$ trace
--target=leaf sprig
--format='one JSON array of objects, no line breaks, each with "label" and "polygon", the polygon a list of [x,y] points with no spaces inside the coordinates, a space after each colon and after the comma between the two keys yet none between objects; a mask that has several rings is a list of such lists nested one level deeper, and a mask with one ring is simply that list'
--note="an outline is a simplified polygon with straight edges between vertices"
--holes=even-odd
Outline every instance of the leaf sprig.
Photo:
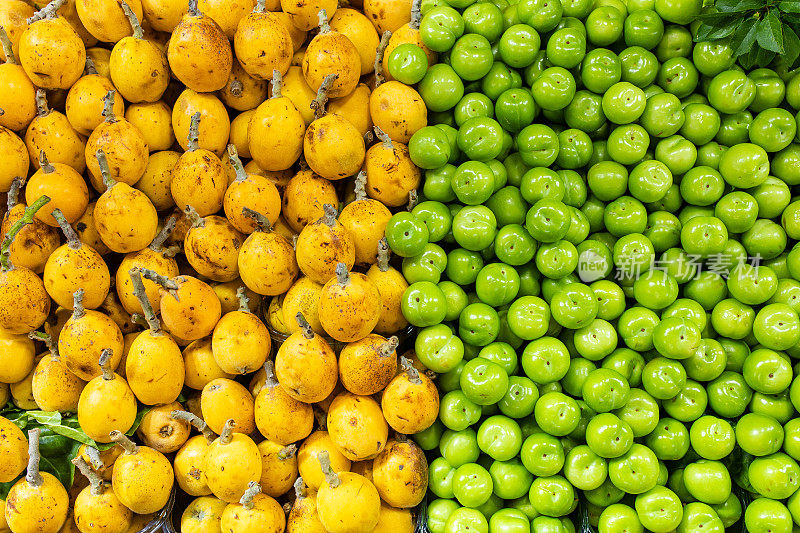
[{"label": "leaf sprig", "polygon": [[771,63],[777,56],[781,56],[790,69],[796,67],[800,56],[800,0],[715,0],[712,11],[702,14],[698,17],[700,22],[695,38],[695,42],[712,41],[727,39],[735,57],[744,68],[763,67]]}]

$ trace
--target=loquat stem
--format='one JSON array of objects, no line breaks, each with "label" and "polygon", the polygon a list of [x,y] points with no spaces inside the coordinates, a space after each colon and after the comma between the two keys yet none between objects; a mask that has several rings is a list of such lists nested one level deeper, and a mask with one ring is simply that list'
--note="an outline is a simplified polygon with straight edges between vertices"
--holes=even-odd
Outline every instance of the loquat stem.
[{"label": "loquat stem", "polygon": [[113,109],[115,102],[115,95],[116,91],[110,89],[103,98],[104,108],[103,106],[102,116],[105,117],[105,123],[114,123],[118,120],[115,114]]},{"label": "loquat stem", "polygon": [[17,64],[16,58],[13,53],[13,48],[12,44],[4,27],[0,24],[0,43],[6,59],[6,63],[13,64]]},{"label": "loquat stem", "polygon": [[41,432],[41,428],[35,428],[28,431],[29,459],[27,469],[26,480],[29,485],[35,488],[40,487],[44,481],[40,473],[39,468],[40,459],[41,459],[39,448],[39,440]]},{"label": "loquat stem", "polygon": [[401,367],[408,377],[409,381],[413,384],[421,384],[422,382],[419,376],[419,372],[413,365],[410,359],[409,359],[401,355],[400,359],[400,363]]},{"label": "loquat stem", "polygon": [[98,449],[92,446],[85,446],[85,452],[89,459],[90,464],[96,471],[105,466],[100,456],[100,453]]},{"label": "loquat stem", "polygon": [[222,431],[219,438],[221,444],[226,445],[230,443],[232,439],[233,434],[233,430],[236,425],[234,419],[228,419],[225,423]]},{"label": "loquat stem", "polygon": [[175,229],[178,219],[177,215],[172,215],[165,223],[163,227],[153,240],[148,247],[155,252],[162,252],[163,246],[166,241]]},{"label": "loquat stem", "polygon": [[37,116],[42,117],[47,116],[50,112],[47,100],[46,93],[44,89],[38,88],[35,94],[35,103],[37,110]]},{"label": "loquat stem", "polygon": [[188,12],[190,15],[194,17],[198,17],[202,15],[203,14],[199,11],[198,4],[198,0],[189,0],[188,7]]},{"label": "loquat stem", "polygon": [[322,471],[329,486],[335,489],[340,485],[340,480],[337,474],[332,469],[328,452],[324,450],[317,455],[318,460]]},{"label": "loquat stem", "polygon": [[90,483],[91,488],[90,489],[92,495],[98,496],[103,494],[103,480],[90,466],[83,457],[78,456],[71,461],[85,477],[87,477]]},{"label": "loquat stem", "polygon": [[387,272],[389,269],[389,263],[391,252],[387,239],[384,237],[378,242],[377,262],[377,266],[381,272]]},{"label": "loquat stem", "polygon": [[149,269],[141,269],[141,273],[144,278],[148,279],[161,286],[166,290],[171,291],[177,291],[179,287],[178,283],[165,276],[161,275],[154,271]]},{"label": "loquat stem", "polygon": [[265,387],[273,389],[279,385],[275,372],[274,362],[268,359],[263,365],[265,372]]},{"label": "loquat stem", "polygon": [[87,75],[94,75],[98,74],[98,72],[94,63],[94,62],[91,57],[87,55],[85,63],[85,70]]},{"label": "loquat stem", "polygon": [[31,224],[36,213],[39,209],[50,201],[49,196],[43,195],[31,205],[25,208],[23,215],[20,219],[13,224],[6,234],[0,246],[0,271],[7,272],[13,268],[9,257],[11,244],[16,236],[26,224]]},{"label": "loquat stem", "polygon": [[187,205],[183,211],[184,213],[191,223],[191,228],[201,228],[205,226],[205,222],[203,217],[200,217],[198,213],[191,205]]},{"label": "loquat stem", "polygon": [[377,46],[374,65],[375,79],[375,86],[377,87],[385,82],[385,77],[383,69],[383,60],[384,54],[392,34],[388,29],[382,34],[378,48]]},{"label": "loquat stem", "polygon": [[412,0],[411,20],[409,24],[410,29],[415,30],[419,30],[420,25],[422,16],[421,11],[421,0]]},{"label": "loquat stem", "polygon": [[334,73],[326,76],[318,89],[316,98],[311,102],[310,106],[314,111],[315,120],[321,118],[325,113],[325,107],[328,100],[328,93],[334,82],[338,79],[339,75]]},{"label": "loquat stem", "polygon": [[367,175],[366,171],[362,170],[358,174],[355,179],[354,184],[354,189],[355,197],[356,201],[361,201],[367,199],[367,194],[365,188]]},{"label": "loquat stem", "polygon": [[364,144],[368,146],[371,145],[374,139],[374,135],[372,131],[368,129],[364,134],[363,136]]},{"label": "loquat stem", "polygon": [[28,334],[28,338],[35,341],[43,342],[46,346],[51,354],[52,360],[60,360],[60,355],[56,343],[53,342],[52,336],[47,333],[38,331],[33,331]]},{"label": "loquat stem", "polygon": [[112,441],[122,447],[126,455],[134,455],[138,453],[138,446],[122,432],[117,430],[114,430],[110,432],[109,436]]},{"label": "loquat stem", "polygon": [[409,212],[413,210],[419,202],[418,194],[416,189],[412,189],[409,193],[409,201],[407,207],[407,209]]},{"label": "loquat stem", "polygon": [[81,318],[86,315],[85,309],[83,305],[83,300],[85,292],[83,288],[78,288],[73,294],[73,311],[72,318],[77,320]]},{"label": "loquat stem", "polygon": [[383,358],[388,357],[395,353],[396,350],[399,345],[399,340],[397,336],[392,336],[385,343],[381,344],[378,348],[378,353],[379,357]]},{"label": "loquat stem", "polygon": [[243,94],[244,86],[241,81],[237,79],[233,79],[230,84],[229,92],[232,96],[236,98],[240,98]]},{"label": "loquat stem", "polygon": [[306,488],[307,488],[301,476],[298,477],[293,485],[295,492],[296,498],[299,499],[305,498],[307,493]]},{"label": "loquat stem", "polygon": [[330,26],[329,26],[327,13],[325,9],[321,9],[318,13],[318,17],[319,23],[318,25],[320,30],[319,33],[324,34],[329,33],[331,30]]},{"label": "loquat stem", "polygon": [[377,125],[373,127],[376,137],[382,142],[384,147],[393,150],[394,148],[391,138]]},{"label": "loquat stem", "polygon": [[297,323],[301,330],[304,337],[308,339],[314,338],[315,334],[312,328],[301,312],[298,312],[295,317]]},{"label": "loquat stem", "polygon": [[24,181],[22,177],[17,176],[13,180],[10,188],[7,194],[7,211],[11,211],[19,202],[19,194],[23,185],[24,185]]},{"label": "loquat stem", "polygon": [[136,39],[142,39],[144,35],[139,19],[129,6],[124,0],[120,0],[120,4],[123,10],[131,25],[133,32],[133,37]]},{"label": "loquat stem", "polygon": [[337,265],[335,270],[337,279],[337,283],[342,286],[348,285],[350,281],[349,273],[346,264],[339,262]]},{"label": "loquat stem", "polygon": [[110,168],[108,164],[107,158],[105,153],[102,149],[98,149],[96,153],[96,157],[100,170],[103,183],[108,190],[115,186],[117,182],[111,176]]},{"label": "loquat stem", "polygon": [[261,493],[261,488],[258,482],[254,481],[250,481],[246,490],[239,503],[241,504],[244,509],[249,510],[254,507],[254,498],[257,494]]},{"label": "loquat stem", "polygon": [[277,458],[281,461],[291,458],[295,456],[297,451],[297,444],[290,444],[282,449],[277,455]]},{"label": "loquat stem", "polygon": [[331,204],[324,204],[323,207],[324,214],[320,221],[329,227],[334,227],[336,224],[336,220],[338,213],[336,207]]},{"label": "loquat stem", "polygon": [[282,97],[282,90],[283,84],[282,75],[280,71],[274,68],[273,72],[273,76],[271,82],[271,87],[272,91],[271,98],[273,99]]},{"label": "loquat stem", "polygon": [[267,11],[266,8],[266,0],[257,0],[256,5],[254,8],[253,12],[256,13],[263,13]]},{"label": "loquat stem", "polygon": [[139,301],[142,307],[144,315],[152,335],[161,334],[161,324],[155,313],[146,293],[142,278],[142,270],[138,267],[134,267],[129,270],[129,274],[133,285],[133,292]]},{"label": "loquat stem", "polygon": [[49,174],[55,172],[55,168],[48,160],[44,150],[40,150],[39,157],[39,161],[41,169],[45,174]]},{"label": "loquat stem", "polygon": [[244,207],[242,211],[243,215],[253,219],[255,221],[258,231],[267,232],[272,231],[272,226],[268,218],[264,215],[254,210],[247,207]]},{"label": "loquat stem", "polygon": [[245,287],[242,286],[237,289],[236,295],[239,302],[239,308],[238,310],[242,312],[251,313],[249,306],[249,299],[247,295]]},{"label": "loquat stem", "polygon": [[79,239],[78,235],[72,226],[67,221],[60,209],[57,208],[52,211],[51,215],[55,218],[60,228],[64,234],[67,240],[67,245],[72,249],[78,249],[82,246],[82,242]]},{"label": "loquat stem", "polygon": [[235,181],[240,182],[246,180],[248,176],[240,159],[236,148],[233,144],[229,144],[227,148],[229,159],[236,173],[236,177]]},{"label": "loquat stem", "polygon": [[101,369],[103,378],[106,381],[110,381],[114,379],[114,372],[110,365],[110,361],[113,354],[113,350],[109,348],[102,349],[101,355],[99,359],[99,365]]},{"label": "loquat stem", "polygon": [[200,431],[209,443],[213,441],[216,437],[216,436],[206,423],[202,419],[190,412],[178,410],[173,410],[170,415],[173,419],[188,422],[199,431]]},{"label": "loquat stem", "polygon": [[197,112],[192,115],[188,134],[187,139],[187,151],[194,151],[199,149],[199,126],[201,118],[201,112]]},{"label": "loquat stem", "polygon": [[27,24],[30,25],[37,21],[42,20],[46,18],[53,18],[58,10],[66,3],[66,0],[53,0],[43,8],[35,13],[33,16],[27,19]]}]

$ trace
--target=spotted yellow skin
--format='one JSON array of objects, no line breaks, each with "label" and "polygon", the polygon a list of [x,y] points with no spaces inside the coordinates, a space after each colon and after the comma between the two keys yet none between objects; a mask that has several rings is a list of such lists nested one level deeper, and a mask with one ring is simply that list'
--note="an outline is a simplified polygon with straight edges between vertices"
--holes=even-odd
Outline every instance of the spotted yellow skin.
[{"label": "spotted yellow skin", "polygon": [[259,392],[255,401],[255,416],[256,424],[263,436],[279,445],[284,446],[294,443],[303,439],[311,433],[314,421],[313,411],[311,405],[297,400],[291,396],[280,386],[269,387],[265,386]]},{"label": "spotted yellow skin", "polygon": [[237,502],[228,505],[222,515],[221,524],[223,531],[235,531],[245,533],[283,533],[285,529],[285,514],[280,504],[271,496],[264,494],[257,494],[253,499],[253,507],[249,510]]},{"label": "spotted yellow skin", "polygon": [[384,390],[381,400],[383,415],[390,427],[399,433],[406,434],[413,434],[429,428],[435,421],[438,415],[440,400],[435,384],[424,372],[419,371],[419,383],[413,382],[405,372],[397,375]]},{"label": "spotted yellow skin", "polygon": [[149,198],[141,191],[125,183],[118,183],[104,192],[96,202],[94,210],[94,219],[97,230],[104,243],[113,251],[119,253],[128,253],[140,251],[149,245],[153,240],[158,232],[158,213]]},{"label": "spotted yellow skin", "polygon": [[78,494],[74,504],[74,520],[79,530],[86,530],[95,528],[114,533],[125,533],[130,526],[134,514],[119,501],[111,487],[104,487],[99,495],[92,494],[92,487],[86,487]]},{"label": "spotted yellow skin", "polygon": [[157,44],[149,40],[126,36],[114,46],[110,59],[109,66],[111,78],[120,94],[130,103],[151,102],[157,102],[164,93],[170,80],[169,69],[165,52]]},{"label": "spotted yellow skin", "polygon": [[52,110],[45,114],[37,116],[32,120],[25,132],[24,139],[32,165],[35,169],[40,169],[39,156],[40,152],[44,151],[50,162],[59,172],[59,164],[67,165],[79,175],[85,170],[86,166],[85,152],[86,138],[78,133],[69,122],[68,118],[62,113]]},{"label": "spotted yellow skin", "polygon": [[402,143],[408,143],[412,135],[418,130],[427,125],[427,109],[419,93],[413,88],[394,80],[384,83],[371,92],[369,105],[370,115],[374,124],[379,127],[394,141]]},{"label": "spotted yellow skin", "polygon": [[351,472],[344,472],[339,474],[339,486],[333,487],[324,481],[317,494],[317,510],[320,521],[330,533],[371,533],[374,529],[378,522],[380,513],[380,498],[377,491],[372,483],[362,476]]},{"label": "spotted yellow skin", "polygon": [[324,204],[338,205],[338,195],[332,183],[309,170],[301,170],[287,183],[282,200],[282,215],[291,229],[298,233],[308,224],[317,220],[324,215]]},{"label": "spotted yellow skin", "polygon": [[262,169],[272,171],[285,170],[292,166],[303,152],[303,138],[306,128],[305,121],[293,102],[287,97],[281,97],[268,99],[258,106],[251,120],[248,131],[248,138],[252,157]]},{"label": "spotted yellow skin", "polygon": [[143,175],[149,159],[149,149],[143,136],[139,129],[122,117],[114,122],[108,121],[101,123],[92,133],[86,143],[85,153],[86,163],[92,184],[97,191],[102,192],[106,190],[97,158],[97,151],[102,150],[105,154],[109,166],[111,178],[115,181],[131,186],[135,185]]},{"label": "spotted yellow skin", "polygon": [[351,342],[364,338],[373,330],[377,323],[381,313],[381,295],[374,283],[362,273],[349,273],[349,281],[342,286],[335,277],[327,282],[323,288],[320,299],[319,310],[320,321],[326,333],[335,339],[342,342]]},{"label": "spotted yellow skin", "polygon": [[222,207],[225,192],[228,182],[225,170],[220,160],[213,152],[201,148],[193,151],[183,152],[172,171],[172,180],[170,184],[171,193],[176,205],[183,210],[190,205],[195,209],[200,216],[206,216],[216,213]]},{"label": "spotted yellow skin", "polygon": [[225,426],[225,422],[229,419],[233,419],[236,423],[232,431],[250,434],[256,430],[254,411],[254,399],[246,387],[231,379],[217,378],[206,385],[203,389],[201,399],[202,418],[215,433],[220,434]]},{"label": "spotted yellow skin", "polygon": [[0,309],[0,328],[16,334],[26,334],[40,327],[46,320],[50,310],[50,299],[40,278],[30,270],[24,267],[15,267],[14,269],[4,272],[0,271],[0,298],[7,298],[8,302],[14,302],[14,306],[6,306]]},{"label": "spotted yellow skin", "polygon": [[123,337],[119,327],[105,314],[95,310],[87,309],[82,317],[77,318],[73,315],[65,324],[59,336],[58,345],[59,351],[68,369],[82,379],[88,381],[102,374],[98,362],[103,349],[111,349],[112,353],[109,363],[111,369],[115,370],[119,364],[123,353]]},{"label": "spotted yellow skin", "polygon": [[82,429],[91,438],[100,443],[112,442],[108,434],[114,430],[127,432],[135,421],[137,410],[136,398],[125,380],[116,373],[114,379],[106,380],[101,376],[92,379],[84,388],[80,396],[78,406],[78,420]]},{"label": "spotted yellow skin", "polygon": [[36,116],[35,87],[29,79],[23,68],[19,64],[5,63],[0,66],[0,106],[6,111],[0,118],[0,126],[15,131],[19,131],[26,127]]},{"label": "spotted yellow skin", "polygon": [[286,292],[300,273],[295,257],[294,247],[284,237],[276,233],[258,231],[253,233],[245,240],[238,257],[239,272],[242,280],[249,289],[261,295],[272,296]]},{"label": "spotted yellow skin", "polygon": [[319,455],[323,452],[327,452],[330,460],[332,470],[337,473],[349,471],[352,465],[350,460],[341,453],[334,443],[327,430],[317,430],[306,439],[299,448],[297,455],[299,472],[305,483],[311,490],[315,491],[319,489],[325,480],[319,461]]},{"label": "spotted yellow skin", "polygon": [[11,531],[23,533],[55,533],[59,531],[66,520],[69,509],[69,500],[67,492],[56,477],[46,472],[41,472],[42,484],[38,486],[32,486],[24,477],[14,484],[8,494],[6,501],[5,517]]},{"label": "spotted yellow skin", "polygon": [[[87,74],[79,79],[69,90],[66,101],[66,116],[73,128],[80,134],[84,136],[89,136],[95,128],[101,124],[105,119],[102,114],[104,104],[103,99],[108,92],[115,89],[114,84],[107,78],[98,74]],[[125,112],[123,99],[119,98],[114,100],[113,109],[115,115],[122,116]]]},{"label": "spotted yellow skin", "polygon": [[266,327],[259,317],[248,311],[235,310],[223,315],[215,327],[212,336],[212,349],[214,358],[224,372],[243,375],[254,372],[263,366],[271,350],[271,338]]},{"label": "spotted yellow skin", "polygon": [[286,26],[280,18],[269,11],[263,12],[253,12],[244,17],[239,24],[234,37],[234,47],[237,59],[245,71],[254,78],[264,80],[271,80],[273,76],[273,70],[277,70],[282,74],[286,73],[290,65],[294,50],[292,38]]},{"label": "spotted yellow skin", "polygon": [[234,228],[227,218],[215,215],[211,215],[204,218],[201,224],[189,230],[184,241],[184,252],[189,263],[200,275],[215,281],[225,282],[235,280],[239,275],[238,259],[239,251],[246,237],[240,232]]},{"label": "spotted yellow skin", "polygon": [[323,285],[305,276],[301,276],[284,295],[281,312],[281,322],[287,330],[287,335],[300,329],[295,319],[297,313],[301,312],[316,333],[325,334],[319,319],[318,305]]},{"label": "spotted yellow skin", "polygon": [[134,454],[125,453],[118,458],[114,464],[112,476],[112,484],[114,492],[121,503],[137,514],[142,514],[158,512],[165,506],[169,498],[174,481],[174,473],[170,461],[161,453],[146,446],[138,446],[138,451]]},{"label": "spotted yellow skin", "polygon": [[204,435],[196,435],[188,439],[176,454],[173,463],[177,483],[183,491],[192,496],[203,496],[210,495],[211,491],[208,487],[204,472],[203,472],[205,456],[209,444]]},{"label": "spotted yellow skin", "polygon": [[55,18],[39,20],[28,26],[20,38],[19,45],[20,63],[33,84],[44,89],[69,89],[81,76],[85,65],[86,51],[84,44],[69,22],[61,16]]},{"label": "spotted yellow skin", "polygon": [[388,437],[388,426],[383,417],[379,404],[369,396],[360,396],[347,392],[343,392],[334,399],[329,409],[327,419],[328,429],[332,440],[344,455],[352,461],[360,461],[376,457],[385,448]]},{"label": "spotted yellow skin", "polygon": [[[118,2],[114,0],[76,0],[75,5],[81,21],[88,32],[98,40],[104,42],[116,43],[124,38],[133,34],[131,26],[123,10]],[[133,0],[128,3],[138,20],[142,21],[143,15],[141,0]]]},{"label": "spotted yellow skin", "polygon": [[348,120],[336,114],[328,114],[312,122],[306,130],[303,142],[303,153],[310,168],[324,178],[331,180],[338,180],[357,174],[364,162],[366,152],[364,139],[354,125]]},{"label": "spotted yellow skin", "polygon": [[173,30],[168,49],[167,56],[170,69],[175,76],[190,89],[200,93],[221,90],[227,82],[232,67],[233,55],[230,43],[225,33],[211,17],[201,14],[197,16],[187,13]]},{"label": "spotted yellow skin", "polygon": [[290,491],[298,476],[297,458],[296,453],[280,455],[286,447],[270,440],[264,440],[257,445],[262,458],[262,473],[259,482],[263,493],[276,498]]},{"label": "spotted yellow skin", "polygon": [[248,486],[249,482],[260,478],[262,468],[261,455],[256,445],[250,437],[241,433],[233,433],[230,442],[224,444],[219,437],[208,446],[204,463],[204,470],[209,487],[216,497],[229,503],[235,503],[240,500]]},{"label": "spotted yellow skin", "polygon": [[306,338],[302,332],[298,331],[294,333],[281,345],[275,358],[275,372],[278,380],[287,394],[297,400],[307,403],[313,403],[324,400],[334,389],[338,380],[338,368],[335,355],[329,344],[320,336],[315,334],[311,339]]},{"label": "spotted yellow skin", "polygon": [[0,460],[0,482],[6,483],[13,480],[21,473],[25,470],[29,458],[28,451],[28,442],[22,430],[5,417],[0,416]]},{"label": "spotted yellow skin", "polygon": [[373,482],[383,501],[394,507],[403,508],[411,508],[419,504],[425,496],[428,484],[428,465],[424,453],[420,447],[412,441],[403,442],[392,439],[387,442],[386,446],[373,462]]}]

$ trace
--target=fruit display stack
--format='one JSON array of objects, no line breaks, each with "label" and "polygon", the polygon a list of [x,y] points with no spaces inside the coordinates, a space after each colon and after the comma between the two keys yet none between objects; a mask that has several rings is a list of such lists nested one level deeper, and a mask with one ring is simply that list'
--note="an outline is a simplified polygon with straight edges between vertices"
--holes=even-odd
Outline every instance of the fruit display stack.
[{"label": "fruit display stack", "polygon": [[418,41],[411,3],[377,0],[340,8],[336,2],[101,0],[56,0],[48,5],[2,0],[0,7],[0,190],[4,194],[0,263],[0,531],[121,533],[160,529],[166,520],[182,532],[411,532],[428,484],[427,457],[409,435],[428,429],[439,415],[439,396],[433,381],[406,346],[412,342],[400,302],[408,286],[384,238],[385,225],[414,198],[423,172],[412,163],[406,143],[427,121],[427,110],[415,89],[387,77],[383,51]]}]

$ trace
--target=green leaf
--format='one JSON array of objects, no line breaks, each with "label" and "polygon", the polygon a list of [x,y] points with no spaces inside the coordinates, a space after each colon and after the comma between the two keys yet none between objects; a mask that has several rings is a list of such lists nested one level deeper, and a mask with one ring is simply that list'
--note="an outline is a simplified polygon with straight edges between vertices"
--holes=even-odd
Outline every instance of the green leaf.
[{"label": "green leaf", "polygon": [[750,18],[743,21],[735,30],[731,39],[731,46],[734,50],[734,56],[736,57],[751,51],[756,41],[757,29],[756,19]]},{"label": "green leaf", "polygon": [[797,61],[800,56],[800,39],[792,28],[788,25],[784,23],[783,27],[784,41],[784,46],[785,50],[784,59],[786,63],[790,68],[794,68]]},{"label": "green leaf", "polygon": [[777,6],[779,10],[785,13],[800,13],[800,1],[796,0],[782,0]]},{"label": "green leaf", "polygon": [[3,483],[0,483],[0,500],[6,500],[9,492],[14,484],[23,476],[21,475],[15,479],[11,481]]},{"label": "green leaf", "polygon": [[135,420],[133,424],[130,429],[125,433],[130,436],[134,434],[140,425],[144,416],[153,408],[151,407],[142,407],[138,412]]},{"label": "green leaf", "polygon": [[739,0],[734,7],[734,12],[742,12],[763,9],[764,7],[764,2],[756,0]]},{"label": "green leaf", "polygon": [[760,47],[768,51],[780,54],[784,54],[782,24],[780,20],[777,16],[774,11],[769,11],[765,17],[757,24],[757,42]]}]

